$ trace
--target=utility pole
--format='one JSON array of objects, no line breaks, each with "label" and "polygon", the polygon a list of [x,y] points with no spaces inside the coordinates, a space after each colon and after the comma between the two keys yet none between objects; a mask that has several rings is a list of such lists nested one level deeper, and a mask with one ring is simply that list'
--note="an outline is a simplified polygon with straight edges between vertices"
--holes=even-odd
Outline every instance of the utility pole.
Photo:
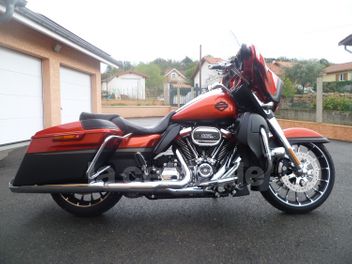
[{"label": "utility pole", "polygon": [[202,90],[202,81],[201,74],[202,58],[202,45],[200,45],[200,50],[199,57],[200,55],[199,60],[199,87],[201,93]]},{"label": "utility pole", "polygon": [[321,76],[320,75],[317,79],[317,83],[316,100],[316,122],[322,122],[323,120],[323,81]]}]

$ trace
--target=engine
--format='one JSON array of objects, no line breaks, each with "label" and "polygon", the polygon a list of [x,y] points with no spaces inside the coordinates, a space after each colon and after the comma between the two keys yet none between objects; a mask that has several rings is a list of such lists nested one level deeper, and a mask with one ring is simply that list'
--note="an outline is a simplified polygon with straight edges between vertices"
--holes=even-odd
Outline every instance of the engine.
[{"label": "engine", "polygon": [[197,182],[208,181],[218,170],[225,161],[226,156],[230,155],[234,148],[232,141],[231,142],[232,135],[230,131],[223,129],[219,129],[215,127],[205,126],[200,126],[193,128],[185,128],[181,130],[180,135],[181,136],[176,143],[179,148],[187,159],[189,165],[193,170],[196,183]]}]

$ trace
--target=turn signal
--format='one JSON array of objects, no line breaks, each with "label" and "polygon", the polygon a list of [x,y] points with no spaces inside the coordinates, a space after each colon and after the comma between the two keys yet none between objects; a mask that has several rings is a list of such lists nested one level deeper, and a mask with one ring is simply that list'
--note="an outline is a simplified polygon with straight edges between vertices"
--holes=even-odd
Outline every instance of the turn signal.
[{"label": "turn signal", "polygon": [[83,136],[83,134],[72,134],[70,135],[65,135],[55,136],[53,139],[53,141],[71,141],[80,140]]}]

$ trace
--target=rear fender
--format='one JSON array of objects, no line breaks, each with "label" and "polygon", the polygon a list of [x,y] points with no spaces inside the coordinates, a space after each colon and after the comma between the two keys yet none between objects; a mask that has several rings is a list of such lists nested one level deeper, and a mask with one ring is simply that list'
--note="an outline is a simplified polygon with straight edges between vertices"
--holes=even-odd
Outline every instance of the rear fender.
[{"label": "rear fender", "polygon": [[310,129],[304,128],[288,128],[283,130],[284,133],[286,137],[291,144],[304,143],[312,142],[313,143],[326,143],[330,142],[328,139],[317,132]]}]

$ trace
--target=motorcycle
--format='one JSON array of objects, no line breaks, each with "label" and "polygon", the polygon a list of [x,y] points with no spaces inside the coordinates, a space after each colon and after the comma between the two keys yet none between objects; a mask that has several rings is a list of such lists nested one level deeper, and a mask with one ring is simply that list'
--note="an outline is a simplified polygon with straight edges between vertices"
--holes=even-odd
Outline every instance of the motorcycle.
[{"label": "motorcycle", "polygon": [[212,85],[210,91],[200,95],[177,110],[170,113],[153,127],[142,127],[117,115],[82,113],[79,121],[51,127],[38,132],[32,138],[23,160],[15,177],[9,184],[11,192],[24,193],[50,193],[55,202],[66,211],[78,216],[93,216],[102,214],[111,208],[124,196],[129,198],[144,197],[152,200],[176,198],[213,198],[250,195],[250,191],[259,191],[270,204],[282,211],[295,214],[306,213],[320,206],[328,197],[333,187],[335,175],[333,160],[324,145],[330,141],[315,131],[303,128],[282,129],[274,115],[279,106],[283,83],[266,65],[263,57],[254,46],[242,45],[237,55],[227,61],[209,67],[223,75],[222,82]]}]

